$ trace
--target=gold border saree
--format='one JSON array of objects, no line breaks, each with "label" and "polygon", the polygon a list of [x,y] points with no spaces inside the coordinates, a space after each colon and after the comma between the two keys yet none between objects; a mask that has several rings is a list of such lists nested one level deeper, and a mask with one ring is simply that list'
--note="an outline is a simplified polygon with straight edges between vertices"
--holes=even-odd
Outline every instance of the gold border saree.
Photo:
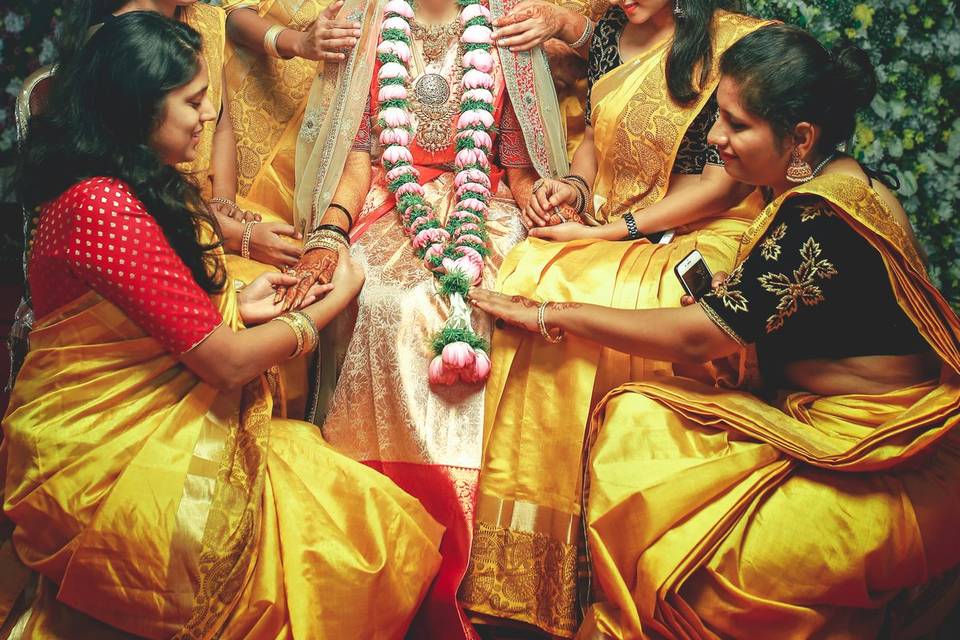
[{"label": "gold border saree", "polygon": [[[678,367],[623,354],[571,335],[561,344],[547,344],[537,335],[508,329],[493,331],[493,369],[486,390],[484,445],[474,551],[460,597],[473,612],[532,624],[552,634],[571,637],[578,624],[576,581],[580,518],[580,465],[584,436],[591,408],[606,392],[625,382],[680,371]],[[740,236],[759,210],[758,201],[748,200],[738,209],[688,227],[667,245],[652,245],[648,240],[615,242],[582,240],[564,243],[527,239],[508,255],[500,271],[498,290],[539,300],[574,301],[628,309],[678,306],[682,291],[671,269],[693,249],[698,249],[714,269],[732,266]],[[593,111],[597,148],[605,154],[599,160],[598,185],[613,185],[618,196],[600,210],[607,221],[635,207],[648,205],[664,197],[675,156],[684,134],[720,80],[715,67],[699,102],[682,108],[669,99],[664,68],[667,49],[665,42],[660,48],[611,72],[593,87],[603,92]],[[714,65],[727,46],[764,23],[752,18],[720,12],[715,26]],[[683,369],[709,383],[723,375],[715,366]]]},{"label": "gold border saree", "polygon": [[740,260],[750,252],[785,200],[804,193],[821,196],[880,252],[899,304],[943,362],[940,379],[879,395],[819,396],[804,392],[787,393],[773,406],[745,392],[726,391],[682,378],[626,384],[610,393],[598,406],[592,419],[588,460],[587,529],[597,596],[579,637],[587,638],[646,638],[653,632],[669,638],[786,637],[867,638],[879,634],[887,606],[907,590],[951,570],[960,562],[960,548],[954,540],[960,517],[954,506],[960,494],[960,344],[960,321],[930,281],[908,237],[873,190],[854,177],[832,174],[798,187],[771,204],[743,238]]},{"label": "gold border saree", "polygon": [[[41,590],[16,628],[20,638],[114,638],[128,633],[150,638],[402,637],[436,570],[441,529],[416,501],[383,477],[328,449],[313,425],[272,417],[272,386],[264,375],[237,389],[221,391],[202,382],[110,302],[91,291],[38,321],[4,421],[0,468],[4,470],[3,511],[14,527],[11,539],[19,561],[41,576]],[[232,330],[240,329],[234,294],[229,288],[220,298],[221,313]],[[17,594],[2,592],[0,603],[13,603]],[[3,580],[0,585],[13,591],[18,585]]]}]

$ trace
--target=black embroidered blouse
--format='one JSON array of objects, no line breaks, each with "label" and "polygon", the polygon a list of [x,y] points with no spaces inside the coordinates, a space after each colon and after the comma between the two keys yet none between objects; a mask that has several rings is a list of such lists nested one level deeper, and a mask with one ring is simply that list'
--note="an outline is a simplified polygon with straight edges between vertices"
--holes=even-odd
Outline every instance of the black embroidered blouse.
[{"label": "black embroidered blouse", "polygon": [[[587,72],[588,78],[588,88],[585,109],[585,117],[587,125],[591,124],[592,109],[591,96],[593,84],[602,76],[622,64],[619,49],[619,40],[628,18],[620,7],[610,7],[597,23],[589,51]],[[676,174],[701,174],[706,164],[723,165],[715,146],[707,144],[707,136],[717,117],[717,101],[714,93],[687,130],[682,141],[672,171]]]},{"label": "black embroidered blouse", "polygon": [[788,200],[780,209],[753,251],[733,270],[725,284],[702,297],[700,304],[713,321],[731,337],[742,344],[756,343],[761,372],[774,379],[785,364],[802,360],[877,355],[906,355],[926,352],[930,348],[896,301],[880,253],[835,212],[825,200],[816,196],[799,196]]}]

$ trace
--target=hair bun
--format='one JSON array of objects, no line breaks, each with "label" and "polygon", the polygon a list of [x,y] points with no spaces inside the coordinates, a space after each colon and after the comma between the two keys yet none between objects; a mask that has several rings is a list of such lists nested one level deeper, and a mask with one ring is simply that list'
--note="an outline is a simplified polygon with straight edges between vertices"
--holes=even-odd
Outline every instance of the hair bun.
[{"label": "hair bun", "polygon": [[842,40],[833,47],[831,54],[833,73],[833,84],[836,98],[846,104],[847,108],[854,113],[870,104],[877,91],[877,79],[875,69],[866,52],[845,40]]}]

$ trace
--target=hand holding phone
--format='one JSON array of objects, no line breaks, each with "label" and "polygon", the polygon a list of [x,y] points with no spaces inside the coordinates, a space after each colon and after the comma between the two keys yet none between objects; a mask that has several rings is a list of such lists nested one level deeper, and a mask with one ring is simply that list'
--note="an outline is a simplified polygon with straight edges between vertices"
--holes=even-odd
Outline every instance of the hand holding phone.
[{"label": "hand holding phone", "polygon": [[698,300],[711,289],[713,276],[704,259],[698,250],[693,250],[675,266],[674,271],[686,293],[696,300]]}]

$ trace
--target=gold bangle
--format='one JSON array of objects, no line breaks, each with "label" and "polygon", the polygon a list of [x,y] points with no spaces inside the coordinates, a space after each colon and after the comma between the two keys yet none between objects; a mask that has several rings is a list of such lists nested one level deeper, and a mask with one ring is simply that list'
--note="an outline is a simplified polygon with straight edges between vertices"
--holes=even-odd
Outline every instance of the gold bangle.
[{"label": "gold bangle", "polygon": [[538,309],[538,324],[541,335],[548,343],[555,344],[561,342],[564,337],[564,331],[561,329],[556,337],[551,335],[545,324],[544,316],[546,307],[553,303],[549,301],[542,302]]},{"label": "gold bangle", "polygon": [[289,326],[293,331],[297,340],[297,345],[295,350],[290,357],[292,359],[298,357],[303,353],[305,341],[305,337],[303,329],[299,323],[288,313],[276,317],[274,320],[277,320]]},{"label": "gold bangle", "polygon": [[253,228],[259,222],[255,221],[245,222],[244,229],[242,235],[241,246],[241,250],[240,254],[242,258],[250,259],[250,245]]},{"label": "gold bangle", "polygon": [[281,58],[277,45],[280,34],[288,28],[279,24],[275,24],[268,28],[264,35],[263,42],[263,47],[266,53],[271,56],[277,58]]},{"label": "gold bangle", "polygon": [[338,253],[341,247],[347,246],[346,245],[331,238],[319,237],[317,238],[311,238],[308,242],[304,244],[303,251],[304,252],[320,248],[326,249]]},{"label": "gold bangle", "polygon": [[319,231],[314,233],[309,236],[303,248],[304,252],[317,248],[323,248],[338,252],[340,246],[349,249],[349,245],[345,239],[337,233],[329,231]]},{"label": "gold bangle", "polygon": [[289,312],[289,314],[301,323],[301,328],[304,330],[305,336],[304,352],[308,353],[314,351],[317,347],[319,343],[319,331],[316,325],[310,317],[303,311],[298,310]]}]

